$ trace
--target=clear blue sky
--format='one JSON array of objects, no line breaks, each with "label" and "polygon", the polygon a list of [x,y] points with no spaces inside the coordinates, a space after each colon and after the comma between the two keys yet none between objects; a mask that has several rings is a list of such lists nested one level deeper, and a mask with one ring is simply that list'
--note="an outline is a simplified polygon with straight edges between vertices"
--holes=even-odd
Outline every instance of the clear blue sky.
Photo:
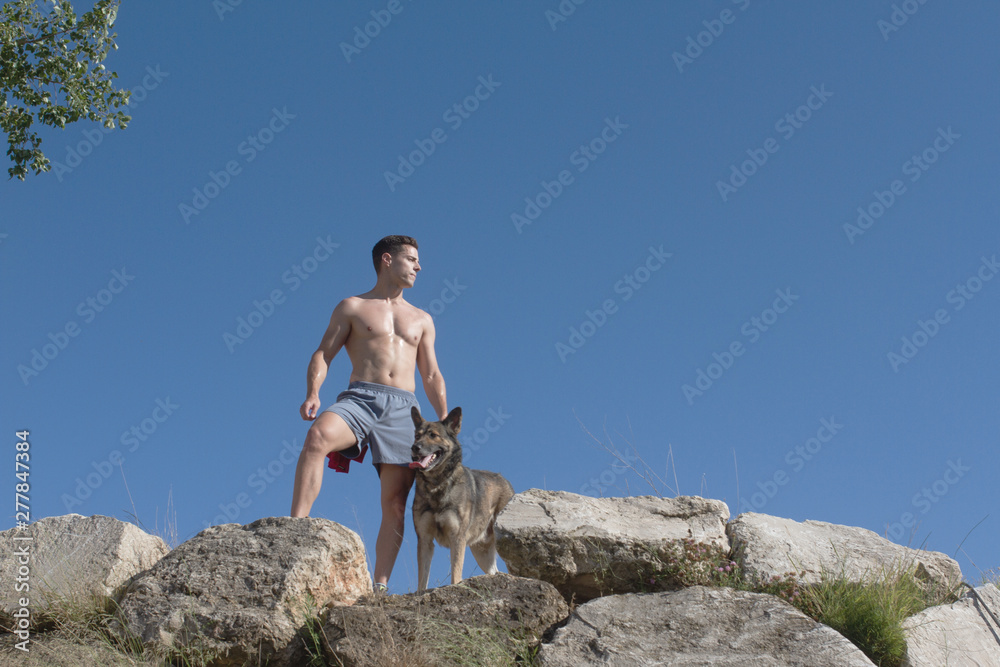
[{"label": "clear blue sky", "polygon": [[[209,524],[288,514],[297,453],[309,425],[299,418],[308,361],[338,300],[372,287],[371,246],[386,233],[417,237],[423,270],[406,298],[436,315],[438,357],[452,406],[463,407],[467,463],[505,474],[519,492],[534,487],[613,496],[652,492],[586,433],[630,454],[629,441],[660,479],[659,492],[722,498],[732,509],[858,526],[951,555],[975,525],[956,557],[969,580],[1000,564],[998,497],[1000,266],[997,110],[1000,8],[985,0],[957,3],[597,2],[561,3],[243,3],[202,2],[175,5],[124,3],[117,24],[119,48],[106,63],[133,92],[133,121],[126,131],[105,135],[83,124],[43,135],[54,172],[2,186],[2,424],[9,442],[5,528],[14,526],[14,431],[31,429],[31,518],[74,512],[137,518],[160,533],[168,516],[184,541]],[[346,475],[328,471],[313,513],[358,530],[372,554],[380,515],[375,472],[367,462]],[[416,588],[415,540],[411,524],[390,585],[397,593]],[[326,406],[345,387],[350,369],[346,355],[336,358],[320,397]],[[439,548],[431,584],[447,579],[447,553]]]}]

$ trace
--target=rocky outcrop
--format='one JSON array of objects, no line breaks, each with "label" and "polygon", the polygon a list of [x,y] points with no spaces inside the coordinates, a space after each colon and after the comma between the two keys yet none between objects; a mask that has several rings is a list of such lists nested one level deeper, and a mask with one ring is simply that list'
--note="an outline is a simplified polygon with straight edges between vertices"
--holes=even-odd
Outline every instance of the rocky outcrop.
[{"label": "rocky outcrop", "polygon": [[[726,527],[728,510],[723,502],[692,497],[595,499],[567,493],[532,490],[516,496],[497,520],[498,549],[512,574],[475,577],[460,584],[407,595],[372,596],[363,543],[354,532],[325,519],[265,518],[245,526],[231,524],[209,528],[165,555],[166,546],[130,525],[105,517],[60,516],[0,534],[9,557],[1,560],[5,594],[14,590],[19,545],[31,538],[32,614],[38,614],[41,583],[62,582],[50,590],[53,600],[90,592],[114,597],[119,609],[112,629],[151,648],[146,657],[210,665],[300,665],[323,654],[331,665],[403,664],[416,667],[450,664],[516,664],[537,652],[544,665],[872,665],[862,653],[834,630],[807,618],[778,597],[728,588],[702,587],[700,583],[742,584],[730,558],[741,561],[749,578],[766,579],[794,571],[800,583],[816,583],[827,573],[860,582],[909,568],[930,589],[950,588],[962,577],[958,565],[943,554],[901,548],[866,530],[814,521],[798,522],[751,513],[742,515]],[[951,665],[1000,667],[1000,592],[992,584],[969,592],[956,603],[928,609],[906,620],[908,667]],[[74,636],[32,627],[33,664],[75,664]],[[119,661],[105,634],[83,650],[94,664],[133,664],[130,655]],[[23,652],[16,643],[22,636],[0,632],[0,661]],[[569,613],[565,597],[580,602],[602,594]],[[662,592],[634,593],[643,587]]]},{"label": "rocky outcrop", "polygon": [[496,520],[497,548],[511,574],[540,579],[553,584],[567,599],[586,600],[611,592],[641,591],[642,583],[640,573],[666,558],[679,541],[687,539],[728,550],[725,526],[730,514],[724,502],[696,497],[658,498],[653,496],[597,499],[567,492],[532,489],[514,496]]},{"label": "rocky outcrop", "polygon": [[144,643],[216,656],[213,665],[241,665],[253,659],[273,666],[298,664],[302,657],[302,642],[296,638],[309,616],[328,603],[351,603],[371,590],[363,544],[357,533],[324,518],[264,518],[247,525],[227,524],[208,528],[181,545],[130,584],[120,602],[121,629],[139,637]]},{"label": "rocky outcrop", "polygon": [[755,513],[743,513],[726,527],[736,558],[748,576],[765,580],[794,571],[804,584],[819,583],[823,574],[841,575],[852,581],[867,582],[881,578],[886,574],[912,569],[918,581],[924,582],[928,588],[939,591],[952,589],[961,582],[961,571],[957,562],[941,553],[911,549],[897,545],[869,530],[809,520],[802,522]]},{"label": "rocky outcrop", "polygon": [[378,664],[435,665],[450,664],[458,658],[460,664],[512,664],[514,660],[497,662],[505,656],[512,657],[527,646],[537,645],[546,629],[569,615],[567,604],[553,586],[541,581],[516,577],[506,574],[475,576],[458,584],[406,595],[378,596],[364,598],[351,607],[334,607],[329,610],[323,630],[325,651],[328,662],[348,667]]},{"label": "rocky outcrop", "polygon": [[698,586],[672,592],[606,596],[582,605],[575,610],[565,626],[557,630],[551,643],[544,644],[539,653],[539,663],[546,667],[578,667],[582,665],[606,665],[626,667],[667,664],[677,666],[726,665],[746,665],[830,667],[872,667],[873,663],[856,647],[834,630],[811,619],[776,597],[724,588],[707,588]]},{"label": "rocky outcrop", "polygon": [[907,636],[907,656],[903,667],[938,667],[942,665],[978,667],[1000,667],[1000,591],[993,585],[985,585],[967,592],[954,604],[931,607],[905,620],[903,626]]},{"label": "rocky outcrop", "polygon": [[[96,515],[88,517],[75,514],[44,518],[22,529],[15,528],[0,533],[0,599],[2,603],[1,615],[8,615],[18,608],[18,598],[26,596],[16,590],[19,566],[25,565],[29,572],[32,612],[37,615],[51,605],[68,601],[79,602],[92,595],[109,596],[137,574],[151,567],[170,551],[160,537],[149,535],[134,525],[109,517]],[[18,553],[26,553],[25,558],[19,558]]]}]

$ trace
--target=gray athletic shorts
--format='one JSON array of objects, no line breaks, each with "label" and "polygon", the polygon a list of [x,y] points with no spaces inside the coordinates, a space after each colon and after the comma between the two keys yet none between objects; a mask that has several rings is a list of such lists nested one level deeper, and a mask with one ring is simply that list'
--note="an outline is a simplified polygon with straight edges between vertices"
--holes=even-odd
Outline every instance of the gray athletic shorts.
[{"label": "gray athletic shorts", "polygon": [[415,429],[411,415],[411,407],[419,404],[413,392],[380,384],[364,382],[351,382],[347,390],[338,395],[336,403],[327,408],[324,412],[332,412],[342,417],[358,439],[358,444],[340,453],[347,458],[355,458],[360,455],[363,446],[368,445],[372,453],[372,463],[377,466],[382,463],[408,466],[412,460],[411,448],[414,442]]}]

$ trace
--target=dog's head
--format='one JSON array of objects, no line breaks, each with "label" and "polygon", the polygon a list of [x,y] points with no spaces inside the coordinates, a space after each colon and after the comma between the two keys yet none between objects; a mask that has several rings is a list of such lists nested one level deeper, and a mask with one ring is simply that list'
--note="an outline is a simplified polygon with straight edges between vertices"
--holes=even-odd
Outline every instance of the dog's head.
[{"label": "dog's head", "polygon": [[460,445],[456,437],[461,427],[461,408],[455,407],[443,420],[436,422],[430,422],[423,419],[418,408],[415,406],[410,409],[415,428],[415,441],[411,449],[413,459],[410,468],[428,471],[439,465],[443,461],[458,456],[460,461],[461,453]]}]

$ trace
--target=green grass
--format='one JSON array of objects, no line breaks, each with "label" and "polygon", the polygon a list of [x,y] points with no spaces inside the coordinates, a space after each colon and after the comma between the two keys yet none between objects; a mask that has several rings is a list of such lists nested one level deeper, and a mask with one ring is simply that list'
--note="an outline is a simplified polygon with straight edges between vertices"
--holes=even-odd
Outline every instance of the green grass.
[{"label": "green grass", "polygon": [[886,572],[866,583],[851,582],[840,574],[822,576],[820,584],[808,586],[801,584],[793,573],[767,581],[749,584],[749,589],[774,595],[785,600],[812,618],[833,628],[857,646],[877,665],[885,667],[898,667],[906,656],[906,638],[902,625],[904,620],[928,607],[953,601],[958,598],[953,591],[928,592],[914,576],[912,570],[898,569]]},{"label": "green grass", "polygon": [[299,613],[304,617],[304,625],[299,633],[299,638],[303,643],[305,651],[308,657],[307,667],[327,667],[323,643],[324,635],[323,629],[324,619],[315,599],[311,594],[307,593],[304,599],[297,605]]},{"label": "green grass", "polygon": [[142,665],[159,664],[153,653],[146,650],[139,638],[127,632],[123,635],[115,630],[115,616],[118,608],[114,597],[101,595],[59,596],[50,593],[45,599],[46,606],[33,615],[29,653],[36,653],[27,664],[32,664],[34,660],[40,660],[40,664],[47,664],[46,653],[59,657],[60,664],[78,664],[82,665],[103,664]]},{"label": "green grass", "polygon": [[422,641],[417,642],[424,647],[429,660],[427,664],[464,666],[495,665],[531,665],[538,648],[531,646],[522,638],[513,633],[494,627],[481,628],[457,626],[441,621],[426,618],[426,626],[421,629]]},{"label": "green grass", "polygon": [[806,594],[819,611],[817,620],[837,630],[865,652],[876,664],[891,667],[900,665],[906,654],[906,637],[901,625],[906,618],[926,608],[921,592],[912,579],[903,577],[898,580],[869,585],[854,584],[840,580],[828,581]]}]

